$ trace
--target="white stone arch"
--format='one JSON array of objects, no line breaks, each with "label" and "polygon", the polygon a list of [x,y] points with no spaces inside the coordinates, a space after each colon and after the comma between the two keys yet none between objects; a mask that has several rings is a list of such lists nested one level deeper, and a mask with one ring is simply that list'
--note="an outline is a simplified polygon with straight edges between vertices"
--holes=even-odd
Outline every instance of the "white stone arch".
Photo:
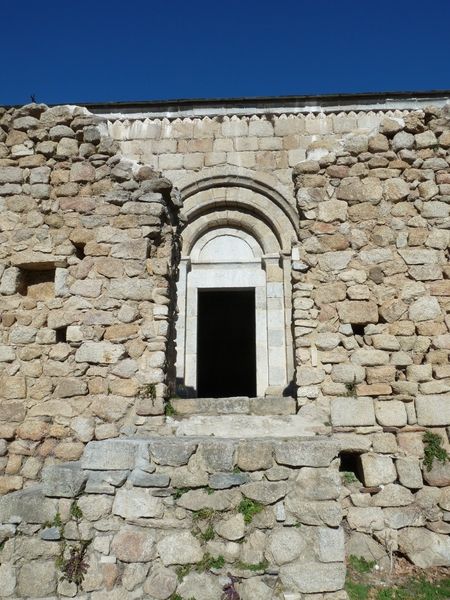
[{"label": "white stone arch", "polygon": [[[199,289],[254,288],[256,304],[257,395],[280,395],[289,384],[294,372],[291,329],[291,250],[298,238],[298,217],[295,217],[288,202],[276,192],[263,184],[247,181],[244,188],[235,176],[229,181],[222,175],[186,185],[181,191],[187,223],[183,232],[182,255],[178,285],[177,356],[177,381],[195,394],[197,367],[196,361],[197,301]],[[202,256],[202,252],[209,244],[213,251]]]}]

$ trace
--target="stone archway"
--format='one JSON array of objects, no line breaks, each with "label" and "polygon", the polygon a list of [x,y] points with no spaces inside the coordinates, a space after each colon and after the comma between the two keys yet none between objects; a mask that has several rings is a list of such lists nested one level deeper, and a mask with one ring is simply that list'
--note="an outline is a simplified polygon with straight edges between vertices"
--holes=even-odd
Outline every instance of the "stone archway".
[{"label": "stone archway", "polygon": [[[183,235],[182,255],[177,289],[178,303],[177,338],[177,380],[180,393],[194,397],[198,395],[199,363],[198,328],[202,318],[199,314],[199,297],[207,290],[235,292],[246,290],[254,293],[256,396],[281,395],[292,379],[294,371],[291,330],[291,248],[297,237],[287,201],[271,201],[269,190],[262,194],[260,187],[240,187],[235,178],[227,185],[223,180],[207,184],[199,182],[194,193],[192,185],[184,191],[184,211],[188,220]],[[219,339],[216,352],[222,347]]]}]

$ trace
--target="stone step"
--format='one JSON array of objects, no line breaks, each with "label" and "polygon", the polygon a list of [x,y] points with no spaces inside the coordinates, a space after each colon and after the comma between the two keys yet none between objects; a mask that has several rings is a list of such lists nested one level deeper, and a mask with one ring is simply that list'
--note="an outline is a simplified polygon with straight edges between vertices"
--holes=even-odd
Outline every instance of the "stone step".
[{"label": "stone step", "polygon": [[234,414],[245,415],[296,415],[296,401],[290,397],[282,397],[268,396],[255,398],[243,397],[217,398],[199,398],[185,399],[177,398],[171,399],[171,403],[177,415],[181,417],[195,415],[230,415]]},{"label": "stone step", "polygon": [[195,415],[184,417],[167,418],[167,422],[175,436],[208,436],[228,438],[298,438],[329,434],[331,428],[313,420],[300,415],[264,415],[225,414],[221,415]]}]

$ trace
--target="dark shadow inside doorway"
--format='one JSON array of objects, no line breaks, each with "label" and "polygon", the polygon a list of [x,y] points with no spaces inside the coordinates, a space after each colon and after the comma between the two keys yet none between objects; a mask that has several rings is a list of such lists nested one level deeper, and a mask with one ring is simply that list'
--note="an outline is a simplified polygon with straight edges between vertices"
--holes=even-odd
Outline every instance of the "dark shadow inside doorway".
[{"label": "dark shadow inside doorway", "polygon": [[222,290],[198,290],[197,373],[197,396],[205,398],[210,397],[256,396],[256,347],[255,324],[255,290],[222,289]]}]

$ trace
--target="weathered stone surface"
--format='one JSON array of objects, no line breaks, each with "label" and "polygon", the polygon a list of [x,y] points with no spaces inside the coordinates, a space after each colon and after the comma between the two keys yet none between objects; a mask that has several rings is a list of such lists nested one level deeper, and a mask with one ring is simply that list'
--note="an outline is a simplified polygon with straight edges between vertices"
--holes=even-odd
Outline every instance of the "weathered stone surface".
[{"label": "weathered stone surface", "polygon": [[199,541],[188,531],[183,531],[172,534],[165,537],[157,543],[157,550],[164,566],[190,564],[196,563],[200,562],[203,557],[203,553]]},{"label": "weathered stone surface", "polygon": [[370,533],[384,529],[384,523],[383,512],[380,507],[352,507],[348,509],[347,518],[348,523],[351,529]]},{"label": "weathered stone surface", "polygon": [[321,562],[336,562],[343,561],[345,556],[345,550],[344,543],[345,541],[344,530],[340,528],[335,529],[322,527],[318,529],[318,554]]},{"label": "weathered stone surface", "polygon": [[295,516],[299,523],[307,525],[312,525],[319,526],[326,525],[332,527],[338,527],[342,520],[342,510],[340,503],[332,501],[306,501],[291,494],[286,497],[286,508]]},{"label": "weathered stone surface", "polygon": [[398,540],[399,548],[413,563],[422,568],[427,568],[435,566],[450,566],[450,537],[434,533],[423,528],[403,528],[399,533]]},{"label": "weathered stone surface", "polygon": [[134,468],[137,453],[141,446],[128,440],[106,440],[101,442],[91,442],[87,445],[81,462],[83,469],[99,470],[121,470]]},{"label": "weathered stone surface", "polygon": [[18,586],[18,593],[22,596],[34,598],[42,598],[54,594],[56,587],[56,569],[53,561],[47,561],[43,562],[37,561],[27,562],[20,569],[17,582]]},{"label": "weathered stone surface", "polygon": [[376,418],[379,424],[385,426],[391,426],[402,427],[407,424],[407,415],[405,406],[403,402],[393,400],[391,401],[377,401],[375,404],[375,412]]},{"label": "weathered stone surface", "polygon": [[120,560],[127,563],[142,562],[147,562],[155,558],[156,554],[156,546],[155,548],[156,537],[155,533],[147,528],[131,526],[128,525],[123,527],[115,535],[112,541],[112,550],[115,556]]},{"label": "weathered stone surface", "polygon": [[391,483],[384,486],[382,490],[373,496],[372,503],[375,506],[386,507],[407,506],[413,502],[414,498],[410,491],[400,485]]},{"label": "weathered stone surface", "polygon": [[395,481],[397,477],[396,469],[392,460],[390,457],[367,453],[362,455],[361,456],[361,463],[365,485],[369,487],[375,487],[381,484],[387,484]]},{"label": "weathered stone surface", "polygon": [[184,494],[177,500],[177,504],[182,507],[193,511],[197,511],[206,508],[218,511],[230,510],[236,507],[239,503],[242,497],[241,493],[237,490],[232,489],[228,490],[222,490],[209,494],[203,489],[199,490],[191,490]]},{"label": "weathered stone surface", "polygon": [[0,564],[0,588],[4,597],[9,597],[13,595],[15,589],[16,583],[16,573],[13,565],[6,563]]},{"label": "weathered stone surface", "polygon": [[284,497],[287,492],[287,487],[285,482],[268,482],[262,481],[260,482],[253,482],[245,484],[240,488],[242,492],[246,497],[261,503],[264,504],[272,504]]},{"label": "weathered stone surface", "polygon": [[76,362],[86,362],[96,364],[107,364],[118,363],[116,362],[125,355],[125,348],[120,344],[115,344],[105,341],[103,342],[84,342],[76,352],[75,357]]},{"label": "weathered stone surface", "polygon": [[209,477],[209,486],[213,489],[225,489],[241,485],[249,481],[249,475],[245,473],[215,473]]},{"label": "weathered stone surface", "polygon": [[233,541],[239,540],[243,538],[245,533],[245,526],[244,519],[243,515],[239,513],[227,519],[222,520],[216,524],[214,528],[218,535],[228,540]]},{"label": "weathered stone surface", "polygon": [[281,528],[273,531],[269,538],[265,554],[266,558],[277,565],[281,565],[289,563],[298,558],[306,548],[308,543],[304,536],[297,530],[293,528]]},{"label": "weathered stone surface", "polygon": [[197,443],[180,440],[163,440],[161,441],[152,441],[150,444],[150,450],[154,461],[161,465],[179,466],[187,464],[190,457],[195,451],[197,447]]},{"label": "weathered stone surface", "polygon": [[416,399],[416,405],[417,417],[419,425],[428,426],[432,426],[447,425],[450,421],[450,402],[448,394],[425,395],[418,395]]},{"label": "weathered stone surface", "polygon": [[87,479],[87,473],[81,469],[80,463],[70,463],[72,464],[49,466],[45,467],[42,472],[43,491],[45,496],[56,497],[61,497],[72,498],[77,496],[82,489]]},{"label": "weathered stone surface", "polygon": [[275,459],[278,464],[292,466],[327,467],[337,455],[339,451],[339,446],[334,441],[328,440],[316,440],[310,441],[290,440],[286,441],[275,442],[274,447]]},{"label": "weathered stone surface", "polygon": [[7,522],[13,517],[18,517],[25,522],[41,524],[48,521],[52,521],[57,511],[57,501],[44,496],[41,489],[37,486],[23,491],[18,491],[7,495],[0,498],[0,522]]},{"label": "weathered stone surface", "polygon": [[237,450],[237,454],[236,461],[239,468],[245,471],[255,471],[270,468],[273,463],[273,449],[271,443],[263,443],[259,441],[244,441],[239,443]]},{"label": "weathered stone surface", "polygon": [[135,519],[143,517],[158,518],[163,516],[163,508],[161,500],[153,496],[149,490],[143,489],[128,489],[122,488],[117,491],[114,501],[113,508],[113,513],[128,519]]},{"label": "weathered stone surface", "polygon": [[207,573],[189,573],[178,587],[177,592],[184,598],[194,598],[197,600],[211,600],[219,599],[222,593],[222,586],[218,579]]},{"label": "weathered stone surface", "polygon": [[289,565],[285,565],[280,568],[280,578],[283,584],[289,589],[294,589],[306,594],[311,594],[319,592],[330,592],[342,589],[344,584],[345,576],[345,566],[341,563],[323,563],[311,562],[309,563],[292,563]]},{"label": "weathered stone surface", "polygon": [[157,600],[166,600],[170,598],[175,591],[178,583],[176,574],[169,569],[159,566],[155,566],[151,571],[143,586],[144,592]]},{"label": "weathered stone surface", "polygon": [[334,426],[364,426],[373,425],[375,422],[374,404],[372,398],[357,398],[344,397],[332,399],[331,406],[331,420]]},{"label": "weathered stone surface", "polygon": [[418,489],[423,487],[422,473],[419,462],[416,458],[398,458],[396,461],[396,467],[400,483],[404,486],[411,489]]},{"label": "weathered stone surface", "polygon": [[435,486],[440,487],[450,486],[450,460],[443,463],[435,459],[433,462],[432,467],[429,471],[425,468],[423,471],[423,477],[427,484],[431,486]]},{"label": "weathered stone surface", "polygon": [[434,297],[425,296],[417,300],[410,306],[409,311],[409,318],[413,321],[426,321],[434,319],[440,315],[441,311],[438,300]]}]

